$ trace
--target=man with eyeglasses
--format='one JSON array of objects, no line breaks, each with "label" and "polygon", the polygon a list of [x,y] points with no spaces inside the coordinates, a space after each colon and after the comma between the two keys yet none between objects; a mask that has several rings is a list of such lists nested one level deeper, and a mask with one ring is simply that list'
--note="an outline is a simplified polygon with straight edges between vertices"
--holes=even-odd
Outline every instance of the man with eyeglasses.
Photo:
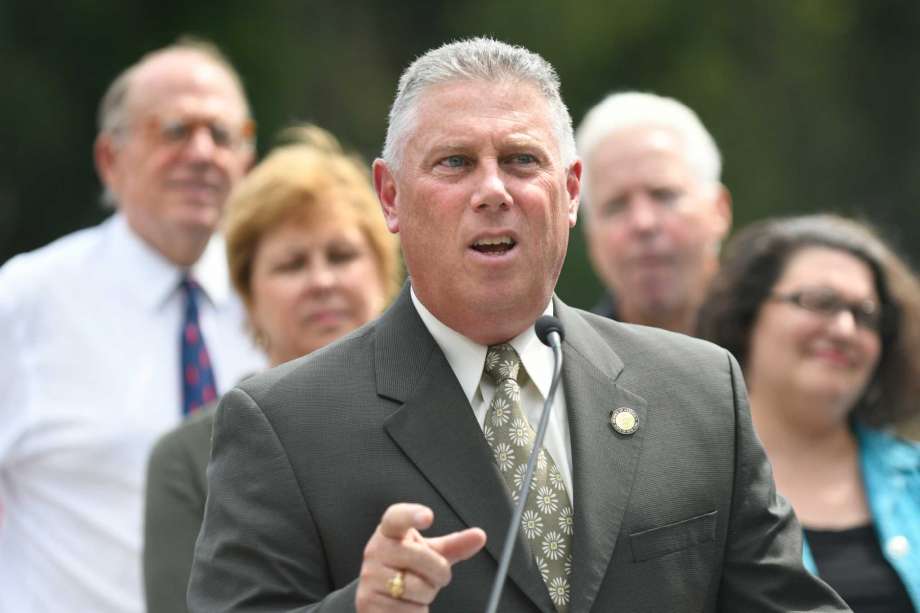
[{"label": "man with eyeglasses", "polygon": [[583,218],[590,259],[607,292],[594,312],[623,321],[653,326],[690,334],[695,330],[697,313],[718,263],[719,245],[731,226],[731,199],[728,191],[720,182],[721,158],[716,144],[695,113],[677,100],[646,93],[626,92],[609,95],[589,111],[577,131],[577,147],[584,162],[583,195]]},{"label": "man with eyeglasses", "polygon": [[0,269],[0,505],[0,611],[49,611],[138,612],[143,609],[140,567],[143,480],[149,448],[159,435],[264,362],[244,332],[243,311],[229,287],[223,243],[215,234],[225,198],[250,165],[253,155],[253,124],[239,75],[214,46],[198,41],[183,40],[148,54],[117,77],[101,101],[94,160],[114,214],[99,226],[77,232],[34,252],[17,256]]}]

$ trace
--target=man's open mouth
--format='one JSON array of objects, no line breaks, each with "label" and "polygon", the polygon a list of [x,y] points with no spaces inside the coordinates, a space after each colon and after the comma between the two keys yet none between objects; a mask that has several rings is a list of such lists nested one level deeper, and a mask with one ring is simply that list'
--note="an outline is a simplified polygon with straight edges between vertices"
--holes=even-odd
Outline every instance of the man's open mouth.
[{"label": "man's open mouth", "polygon": [[517,243],[510,237],[483,238],[478,240],[473,243],[472,248],[481,253],[491,255],[501,255],[511,250]]}]

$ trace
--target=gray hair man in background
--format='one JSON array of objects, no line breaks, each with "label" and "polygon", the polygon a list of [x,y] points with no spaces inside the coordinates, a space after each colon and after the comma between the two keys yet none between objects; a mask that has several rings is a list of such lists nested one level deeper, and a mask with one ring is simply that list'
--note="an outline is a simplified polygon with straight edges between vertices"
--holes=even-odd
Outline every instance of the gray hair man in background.
[{"label": "gray hair man in background", "polygon": [[676,100],[646,93],[629,92],[610,95],[588,112],[577,131],[578,152],[583,161],[583,219],[590,260],[607,293],[594,311],[622,321],[659,327],[690,334],[694,333],[697,313],[718,263],[719,245],[731,226],[731,199],[728,191],[720,182],[721,156],[713,139],[694,112]]},{"label": "gray hair man in background", "polygon": [[95,164],[114,214],[98,226],[73,233],[35,251],[12,258],[0,271],[0,482],[0,610],[39,613],[64,610],[100,613],[140,613],[143,609],[140,563],[144,480],[149,450],[156,439],[188,413],[264,362],[244,331],[242,308],[230,288],[222,239],[214,235],[228,192],[247,170],[253,157],[252,119],[238,74],[214,46],[199,41],[182,41],[144,56],[114,80],[100,104]]}]

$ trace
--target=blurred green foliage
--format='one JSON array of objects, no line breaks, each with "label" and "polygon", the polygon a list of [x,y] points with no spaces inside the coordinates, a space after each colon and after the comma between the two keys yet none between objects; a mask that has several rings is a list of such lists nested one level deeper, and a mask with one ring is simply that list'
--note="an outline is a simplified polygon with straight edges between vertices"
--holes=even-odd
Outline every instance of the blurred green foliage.
[{"label": "blurred green foliage", "polygon": [[[333,131],[348,145],[372,160],[382,146],[386,115],[400,71],[420,52],[454,38],[485,34],[525,46],[544,55],[560,72],[565,98],[577,123],[589,107],[611,90],[639,89],[676,97],[696,109],[719,143],[724,157],[724,180],[735,197],[735,228],[763,216],[825,210],[854,214],[874,222],[915,263],[920,257],[920,243],[914,239],[920,218],[920,138],[920,81],[910,76],[920,65],[920,4],[913,0],[782,0],[763,2],[712,0],[587,0],[568,4],[543,0],[492,2],[301,2],[274,0],[210,3],[85,0],[38,2],[0,0],[0,262],[104,218],[91,156],[97,101],[114,74],[145,52],[188,32],[212,39],[224,49],[243,73],[257,119],[263,153],[277,129],[294,120],[311,120]],[[577,228],[558,292],[575,305],[590,306],[599,294]]]}]

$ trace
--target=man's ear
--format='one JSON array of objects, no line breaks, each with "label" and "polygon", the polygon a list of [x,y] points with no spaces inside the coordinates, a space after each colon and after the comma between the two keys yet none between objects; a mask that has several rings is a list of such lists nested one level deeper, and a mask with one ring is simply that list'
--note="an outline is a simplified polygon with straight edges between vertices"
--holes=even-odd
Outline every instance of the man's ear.
[{"label": "man's ear", "polygon": [[117,162],[117,145],[109,134],[100,133],[95,140],[93,150],[95,167],[100,180],[106,188],[112,189],[115,178],[115,166]]},{"label": "man's ear", "polygon": [[580,201],[581,189],[582,163],[580,160],[576,160],[567,170],[566,181],[566,189],[569,200],[568,214],[570,227],[574,227],[576,223],[578,210]]},{"label": "man's ear", "polygon": [[374,185],[388,229],[392,233],[399,233],[399,222],[396,203],[397,195],[397,187],[395,177],[384,161],[378,158],[374,161],[373,168],[373,175]]},{"label": "man's ear", "polygon": [[243,167],[244,169],[244,174],[248,174],[252,170],[255,165],[256,161],[255,151],[255,147],[249,147],[244,154],[245,158]]},{"label": "man's ear", "polygon": [[714,221],[714,233],[715,237],[718,241],[722,241],[727,235],[731,227],[733,215],[732,210],[732,198],[728,189],[723,184],[718,184],[715,188],[714,201],[712,202]]}]

